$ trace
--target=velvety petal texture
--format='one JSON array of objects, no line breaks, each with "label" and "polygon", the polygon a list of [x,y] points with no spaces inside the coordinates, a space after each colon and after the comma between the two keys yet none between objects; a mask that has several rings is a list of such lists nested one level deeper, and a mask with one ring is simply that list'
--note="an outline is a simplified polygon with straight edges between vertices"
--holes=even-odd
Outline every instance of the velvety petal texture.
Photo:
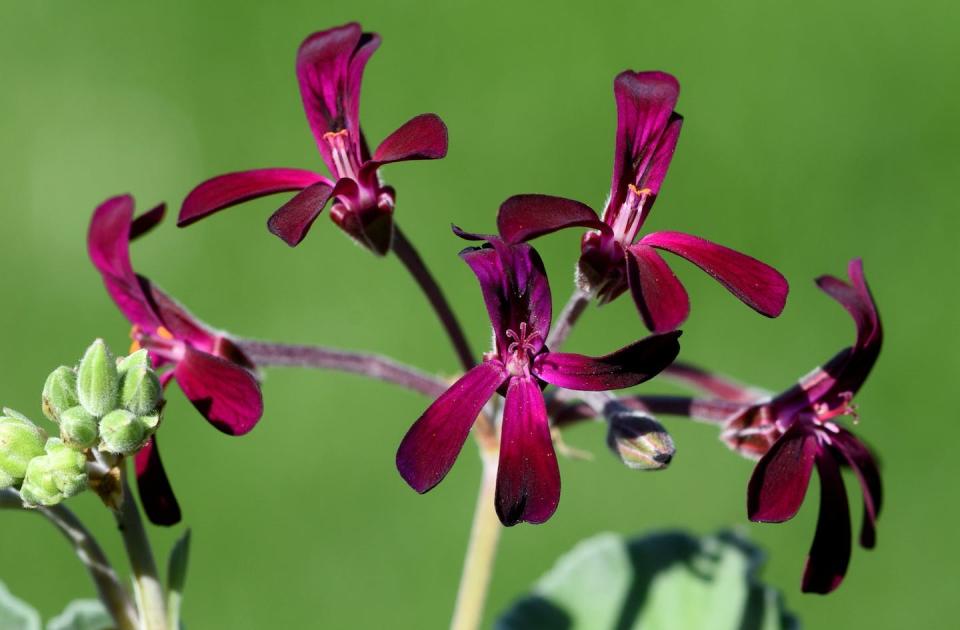
[{"label": "velvety petal texture", "polygon": [[778,271],[760,261],[731,249],[692,235],[675,232],[655,232],[645,236],[640,240],[641,244],[669,251],[690,261],[709,274],[743,302],[766,317],[776,317],[781,313],[785,305],[788,292],[788,282]]},{"label": "velvety petal texture", "polygon": [[247,370],[221,358],[194,349],[188,345],[184,347],[184,355],[174,369],[175,379],[186,396],[207,420],[219,430],[230,435],[243,435],[254,427],[263,414],[263,403],[259,385],[255,377]]},{"label": "velvety petal texture", "polygon": [[653,248],[641,243],[632,246],[627,249],[626,263],[628,284],[635,304],[647,328],[657,334],[677,329],[688,317],[690,309],[689,299],[686,291],[666,262]]},{"label": "velvety petal texture", "polygon": [[139,493],[144,510],[147,516],[152,523],[163,526],[173,526],[181,521],[181,511],[162,463],[156,441],[155,435],[137,453],[135,457],[135,469]]},{"label": "velvety petal texture", "polygon": [[837,450],[843,457],[856,475],[862,491],[864,502],[864,506],[860,539],[861,546],[869,549],[874,547],[876,543],[876,537],[875,524],[880,512],[882,501],[882,485],[878,467],[875,459],[867,447],[848,431],[841,429],[833,438],[837,446]]},{"label": "velvety petal texture", "polygon": [[495,505],[498,516],[504,525],[511,526],[521,522],[542,523],[549,519],[556,510],[560,496],[560,473],[553,446],[544,399],[537,383],[531,378],[511,378],[507,392],[504,410],[499,464],[496,487]]},{"label": "velvety petal texture", "polygon": [[580,202],[560,197],[536,194],[525,194],[509,197],[499,208],[497,222],[499,234],[507,243],[516,243],[528,240],[563,229],[573,227],[584,227],[599,230],[607,234],[611,233],[609,226],[598,218],[595,212],[588,206]]},{"label": "velvety petal texture", "polygon": [[412,119],[403,125],[383,140],[376,150],[372,158],[372,163],[378,165],[400,161],[438,159],[445,157],[448,145],[448,134],[446,126],[436,114],[422,114]]},{"label": "velvety petal texture", "polygon": [[627,388],[649,380],[670,364],[678,355],[680,348],[678,341],[680,335],[679,331],[645,338],[608,355],[594,358],[578,354],[546,352],[537,356],[534,362],[532,372],[539,378],[554,385],[568,389],[586,391],[600,391]]},{"label": "velvety petal texture", "polygon": [[299,169],[269,168],[230,173],[216,177],[202,183],[191,191],[183,202],[177,223],[181,227],[189,225],[218,211],[242,202],[268,195],[284,192],[299,191],[321,181],[332,186],[328,179],[314,172]]},{"label": "velvety petal texture", "polygon": [[473,425],[485,404],[506,379],[507,375],[503,365],[498,362],[487,361],[471,369],[436,400],[413,425],[403,439],[396,455],[397,468],[404,480],[417,492],[424,493],[436,486],[447,474],[453,465]]},{"label": "velvety petal texture", "polygon": [[838,463],[832,456],[827,455],[816,460],[821,487],[820,506],[815,536],[805,567],[802,583],[803,592],[826,594],[836,589],[842,581],[847,570],[851,553],[851,528],[847,498]]},{"label": "velvety petal texture", "polygon": [[756,522],[783,522],[794,517],[803,503],[818,452],[817,434],[798,425],[783,435],[759,461],[750,480],[748,491],[748,518]]},{"label": "velvety petal texture", "polygon": [[333,193],[333,187],[324,182],[318,182],[302,190],[273,214],[268,221],[268,230],[292,247],[298,245],[306,235],[313,223],[320,214]]}]

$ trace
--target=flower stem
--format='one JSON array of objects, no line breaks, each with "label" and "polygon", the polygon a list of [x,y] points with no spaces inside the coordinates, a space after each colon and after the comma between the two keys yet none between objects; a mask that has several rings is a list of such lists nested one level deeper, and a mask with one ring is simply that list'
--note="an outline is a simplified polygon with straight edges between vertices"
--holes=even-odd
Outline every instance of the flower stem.
[{"label": "flower stem", "polygon": [[[612,404],[650,413],[685,417],[698,421],[719,424],[746,408],[748,404],[716,399],[704,399],[680,396],[646,395],[616,397],[608,392],[570,392],[566,390],[558,390],[556,394],[557,401],[553,410],[554,426],[563,427],[582,420],[593,419],[603,414],[608,405]],[[569,403],[561,406],[561,402]]]},{"label": "flower stem", "polygon": [[333,370],[357,374],[392,383],[428,396],[437,396],[445,391],[448,385],[440,379],[426,374],[414,368],[380,355],[337,350],[320,346],[277,343],[244,339],[232,339],[257,366],[283,366]]},{"label": "flower stem", "polygon": [[421,257],[399,227],[395,225],[392,246],[394,252],[419,285],[439,318],[457,354],[462,366],[466,371],[475,366],[474,356],[463,330],[436,281],[430,273]]},{"label": "flower stem", "polygon": [[141,628],[145,630],[168,630],[166,612],[164,591],[146,532],[135,501],[126,478],[125,462],[121,462],[122,503],[115,514],[116,520],[132,567],[137,604],[140,610]]},{"label": "flower stem", "polygon": [[481,456],[483,463],[483,470],[480,490],[478,494],[473,521],[453,616],[450,626],[451,630],[476,630],[482,622],[485,603],[500,535],[502,528],[494,509],[494,500],[498,460],[497,450],[485,449],[481,444]]},{"label": "flower stem", "polygon": [[[61,504],[49,507],[39,507],[35,511],[48,519],[69,541],[94,582],[98,597],[111,617],[118,630],[137,630],[137,614],[132,602],[120,582],[116,573],[98,542],[71,510]],[[23,507],[23,503],[15,489],[0,490],[0,507]]]},{"label": "flower stem", "polygon": [[558,350],[564,343],[578,320],[589,304],[590,295],[576,287],[555,322],[546,342],[547,347],[554,351]]},{"label": "flower stem", "polygon": [[763,390],[746,385],[727,377],[685,362],[676,361],[662,371],[663,376],[693,389],[727,401],[748,403],[771,394]]}]

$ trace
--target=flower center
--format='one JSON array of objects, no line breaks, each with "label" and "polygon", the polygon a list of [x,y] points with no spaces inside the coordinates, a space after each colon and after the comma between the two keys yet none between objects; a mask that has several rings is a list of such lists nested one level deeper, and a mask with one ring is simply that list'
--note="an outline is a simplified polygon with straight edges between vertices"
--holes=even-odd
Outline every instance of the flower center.
[{"label": "flower center", "polygon": [[131,337],[133,341],[131,345],[131,352],[144,348],[148,350],[151,356],[155,357],[159,363],[174,363],[181,360],[185,353],[185,346],[184,342],[176,339],[169,330],[162,326],[158,328],[152,335],[140,327],[135,325],[131,330]]},{"label": "flower center", "polygon": [[507,348],[508,357],[506,363],[507,371],[514,376],[529,376],[529,362],[536,349],[532,342],[540,337],[540,332],[533,330],[528,330],[527,322],[520,323],[519,334],[512,329],[508,329],[505,334],[513,341]]},{"label": "flower center", "polygon": [[347,178],[358,181],[359,164],[350,139],[350,135],[347,129],[334,132],[327,132],[322,136],[329,146],[336,178]]},{"label": "flower center", "polygon": [[840,404],[831,409],[826,403],[814,404],[813,411],[815,415],[813,419],[814,424],[833,434],[839,433],[839,426],[832,420],[840,416],[850,416],[856,425],[859,421],[859,417],[856,405],[852,404],[853,393],[848,391],[838,394],[841,400]]},{"label": "flower center", "polygon": [[631,244],[645,221],[648,210],[648,200],[652,194],[651,189],[647,188],[638,189],[635,185],[629,183],[627,195],[616,216],[611,226],[615,238],[623,245]]}]

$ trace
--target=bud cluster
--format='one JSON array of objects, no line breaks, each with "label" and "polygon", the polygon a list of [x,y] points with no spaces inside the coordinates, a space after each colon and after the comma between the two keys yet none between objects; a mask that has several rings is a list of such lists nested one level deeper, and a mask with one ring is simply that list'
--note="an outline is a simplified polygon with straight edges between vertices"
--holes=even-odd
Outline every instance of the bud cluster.
[{"label": "bud cluster", "polygon": [[163,404],[161,383],[151,366],[146,350],[140,350],[126,357],[115,358],[102,340],[96,340],[87,350],[76,369],[62,365],[48,376],[42,392],[42,411],[47,418],[59,426],[59,437],[50,437],[24,415],[5,407],[0,418],[0,488],[17,486],[25,503],[31,505],[53,505],[84,490],[88,486],[87,461],[94,456],[87,451],[94,448],[106,453],[125,455],[136,452],[147,442],[159,424]]}]

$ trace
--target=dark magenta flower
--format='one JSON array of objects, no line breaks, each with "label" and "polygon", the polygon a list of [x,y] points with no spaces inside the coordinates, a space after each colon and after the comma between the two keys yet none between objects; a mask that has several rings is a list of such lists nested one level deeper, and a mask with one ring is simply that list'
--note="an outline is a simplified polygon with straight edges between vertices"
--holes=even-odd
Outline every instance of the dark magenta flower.
[{"label": "dark magenta flower", "polygon": [[646,326],[655,333],[676,329],[689,315],[689,298],[684,288],[657,250],[675,253],[700,267],[751,308],[768,317],[778,316],[784,307],[788,290],[786,279],[773,268],[753,258],[707,240],[684,233],[664,231],[637,237],[658,195],[676,146],[683,118],[674,111],[679,92],[678,81],[667,73],[625,71],[616,77],[614,86],[618,115],[615,156],[610,194],[601,221],[588,206],[569,200],[540,195],[521,195],[508,200],[501,208],[497,223],[502,237],[514,243],[571,226],[592,228],[583,238],[578,270],[580,286],[606,304],[629,288]]},{"label": "dark magenta flower", "polygon": [[[251,430],[262,416],[263,404],[258,382],[252,373],[253,365],[225,333],[215,331],[198,320],[146,278],[135,273],[129,258],[129,242],[152,228],[162,219],[165,209],[162,205],[134,219],[134,201],[129,195],[110,198],[97,208],[92,217],[88,237],[88,249],[92,262],[101,274],[108,292],[122,313],[133,325],[132,335],[135,346],[146,348],[165,385],[174,379],[186,396],[209,422],[219,430],[232,435],[241,435]],[[162,468],[155,439],[136,455],[138,480],[148,514],[155,523],[167,524],[179,520],[179,511]]]},{"label": "dark magenta flower", "polygon": [[332,199],[331,217],[348,235],[378,254],[385,254],[391,246],[395,191],[381,181],[378,170],[381,165],[399,161],[443,158],[447,150],[447,130],[441,119],[433,114],[423,114],[413,118],[388,136],[371,155],[359,124],[359,101],[361,81],[365,65],[380,43],[378,34],[363,32],[359,24],[351,23],[309,36],[299,48],[296,69],[306,115],[321,155],[332,177],[301,169],[271,168],[231,173],[214,178],[199,185],[185,199],[177,222],[182,227],[234,204],[274,193],[297,191],[296,195],[273,214],[268,221],[269,230],[292,246],[299,244],[326,204]]},{"label": "dark magenta flower", "polygon": [[629,387],[648,380],[670,364],[679,352],[679,332],[650,336],[603,357],[594,358],[577,354],[551,352],[545,346],[552,317],[551,294],[543,265],[537,252],[526,243],[508,244],[496,238],[459,233],[470,240],[489,239],[489,245],[466,249],[460,254],[478,278],[494,334],[494,347],[479,365],[467,372],[431,405],[405,435],[397,454],[397,468],[405,480],[421,494],[431,489],[443,479],[453,465],[477,417],[490,398],[498,391],[506,397],[503,413],[495,504],[500,521],[509,526],[520,522],[541,523],[550,518],[559,503],[560,479],[542,389],[548,384],[575,390],[601,391]]},{"label": "dark magenta flower", "polygon": [[864,498],[864,514],[859,543],[865,548],[873,548],[876,540],[875,525],[882,502],[881,480],[875,460],[868,448],[835,420],[843,415],[857,417],[852,401],[873,367],[881,348],[882,330],[878,313],[863,274],[862,262],[858,258],[849,264],[850,284],[832,276],[822,276],[816,281],[820,288],[844,307],[853,318],[857,328],[856,342],[804,377],[793,387],[769,400],[752,406],[728,421],[723,438],[734,448],[748,455],[761,456],[749,484],[748,495],[748,515],[751,520],[762,522],[782,522],[794,517],[803,502],[814,466],[820,476],[821,490],[818,524],[803,576],[802,588],[804,592],[829,593],[840,585],[845,574],[851,553],[851,528],[848,504],[840,469],[848,465],[858,477]]}]

